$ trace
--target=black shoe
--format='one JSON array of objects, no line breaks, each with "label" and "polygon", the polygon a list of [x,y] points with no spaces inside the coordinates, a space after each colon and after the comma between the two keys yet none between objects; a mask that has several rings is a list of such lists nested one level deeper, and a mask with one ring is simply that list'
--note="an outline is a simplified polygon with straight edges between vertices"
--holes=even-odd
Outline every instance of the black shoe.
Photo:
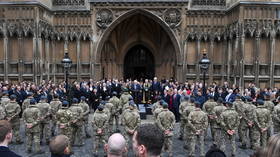
[{"label": "black shoe", "polygon": [[188,150],[188,146],[186,145],[185,145],[182,147],[186,150]]},{"label": "black shoe", "polygon": [[239,146],[239,148],[243,149],[247,149],[246,145],[243,145]]},{"label": "black shoe", "polygon": [[91,135],[87,134],[86,137],[87,138],[91,138]]},{"label": "black shoe", "polygon": [[181,135],[178,139],[179,140],[181,140],[182,142],[183,139]]},{"label": "black shoe", "polygon": [[23,141],[16,141],[15,144],[23,144]]},{"label": "black shoe", "polygon": [[29,154],[33,151],[31,149],[27,149],[26,152],[28,154]]},{"label": "black shoe", "polygon": [[33,153],[32,155],[42,154],[46,153],[44,151],[40,150],[38,151]]}]

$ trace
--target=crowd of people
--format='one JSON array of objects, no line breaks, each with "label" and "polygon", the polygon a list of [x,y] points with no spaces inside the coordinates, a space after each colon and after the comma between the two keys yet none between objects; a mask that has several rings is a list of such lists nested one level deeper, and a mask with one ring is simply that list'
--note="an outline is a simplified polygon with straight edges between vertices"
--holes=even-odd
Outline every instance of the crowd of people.
[{"label": "crowd of people", "polygon": [[[173,79],[158,81],[156,77],[152,80],[116,80],[118,79],[95,81],[91,80],[78,82],[76,81],[67,86],[64,82],[56,84],[51,81],[44,81],[39,85],[29,82],[22,82],[19,84],[11,84],[8,82],[1,82],[0,87],[1,102],[0,109],[0,120],[7,120],[11,125],[15,137],[14,144],[22,144],[23,141],[19,134],[21,119],[22,118],[25,128],[26,138],[26,149],[27,153],[39,154],[43,153],[40,145],[44,142],[49,145],[53,136],[61,134],[69,138],[69,147],[67,147],[70,154],[74,153],[72,147],[84,145],[84,139],[93,136],[93,155],[97,157],[101,146],[106,145],[109,136],[116,132],[121,132],[124,137],[128,149],[135,147],[133,138],[141,124],[140,114],[137,105],[143,103],[148,104],[152,104],[152,111],[154,119],[154,123],[163,134],[163,145],[160,153],[167,152],[169,156],[173,156],[173,152],[172,148],[175,125],[176,122],[180,123],[180,133],[176,136],[185,143],[183,147],[188,151],[188,156],[195,156],[195,149],[198,141],[200,144],[200,156],[205,156],[204,143],[208,128],[210,128],[212,142],[215,148],[225,152],[231,156],[236,156],[236,139],[238,138],[241,144],[239,147],[243,149],[252,149],[257,151],[261,147],[266,148],[268,139],[274,134],[278,134],[280,130],[280,91],[276,88],[268,88],[260,89],[256,87],[254,83],[249,84],[245,89],[241,89],[234,84],[230,86],[227,81],[220,85],[214,82],[204,88],[202,82],[188,82],[180,83]],[[231,152],[226,152],[226,142],[230,142]],[[89,130],[89,124],[93,129],[93,135]],[[89,119],[89,113],[93,113],[92,119]],[[260,152],[263,153],[272,150],[267,149]],[[31,149],[34,144],[34,150]]]}]

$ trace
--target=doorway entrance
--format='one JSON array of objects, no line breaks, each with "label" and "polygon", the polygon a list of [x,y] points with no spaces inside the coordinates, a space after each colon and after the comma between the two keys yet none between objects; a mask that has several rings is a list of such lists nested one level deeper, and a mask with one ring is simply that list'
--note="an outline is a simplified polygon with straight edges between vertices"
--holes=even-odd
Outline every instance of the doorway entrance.
[{"label": "doorway entrance", "polygon": [[131,80],[138,79],[136,80],[144,79],[146,78],[151,79],[154,77],[155,73],[155,63],[153,54],[152,54],[148,48],[142,45],[137,45],[128,50],[124,60],[124,78],[127,79],[133,79]]}]

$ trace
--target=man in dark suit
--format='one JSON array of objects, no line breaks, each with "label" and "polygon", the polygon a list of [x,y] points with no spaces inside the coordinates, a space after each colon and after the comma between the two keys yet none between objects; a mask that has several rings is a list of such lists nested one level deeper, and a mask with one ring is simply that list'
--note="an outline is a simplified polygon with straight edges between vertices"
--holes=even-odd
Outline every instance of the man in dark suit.
[{"label": "man in dark suit", "polygon": [[8,144],[12,141],[12,136],[13,136],[12,132],[12,128],[10,123],[9,122],[5,120],[1,120],[0,123],[0,156],[3,157],[22,157],[13,152],[8,148]]}]

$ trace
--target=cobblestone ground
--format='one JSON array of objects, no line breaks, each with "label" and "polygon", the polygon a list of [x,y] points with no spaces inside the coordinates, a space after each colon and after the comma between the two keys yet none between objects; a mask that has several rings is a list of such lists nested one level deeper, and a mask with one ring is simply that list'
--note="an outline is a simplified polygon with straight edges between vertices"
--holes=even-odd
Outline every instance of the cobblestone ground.
[{"label": "cobblestone ground", "polygon": [[[183,150],[183,141],[178,140],[179,130],[179,123],[177,123],[175,129],[175,135],[173,138],[173,148],[174,154],[173,152],[174,157],[186,157],[188,153],[184,148]],[[92,155],[93,139],[91,138],[87,138],[89,139],[85,139],[85,145],[82,147],[73,147],[75,154],[71,156],[73,157],[90,157],[94,156]],[[22,145],[10,145],[10,149],[14,151],[24,157],[33,156],[31,155],[26,153],[25,150],[25,144],[20,144]],[[239,149],[237,146],[237,157],[247,157],[253,153],[253,151],[248,149],[247,150]],[[45,152],[44,154],[36,155],[32,155],[35,157],[50,157],[49,149],[47,145],[43,142],[42,148]],[[212,143],[211,141],[211,137],[207,136],[205,144],[205,151],[207,151],[210,147]],[[101,157],[105,156],[104,155],[102,151],[103,149],[104,148],[100,148],[99,154],[97,154]],[[149,120],[142,120],[142,123],[150,123],[153,121]],[[22,125],[21,130],[21,136],[24,137],[24,129]],[[132,150],[130,150],[128,155],[129,157],[133,157]],[[241,143],[237,142],[236,142],[238,146]],[[199,152],[196,152],[197,156],[199,155]],[[230,148],[227,148],[228,153]],[[92,115],[91,113],[90,118],[91,120]],[[168,155],[164,154],[164,157]],[[90,126],[90,130],[92,130],[91,128]],[[210,132],[208,132],[209,136]],[[226,155],[229,156],[229,154]]]}]

